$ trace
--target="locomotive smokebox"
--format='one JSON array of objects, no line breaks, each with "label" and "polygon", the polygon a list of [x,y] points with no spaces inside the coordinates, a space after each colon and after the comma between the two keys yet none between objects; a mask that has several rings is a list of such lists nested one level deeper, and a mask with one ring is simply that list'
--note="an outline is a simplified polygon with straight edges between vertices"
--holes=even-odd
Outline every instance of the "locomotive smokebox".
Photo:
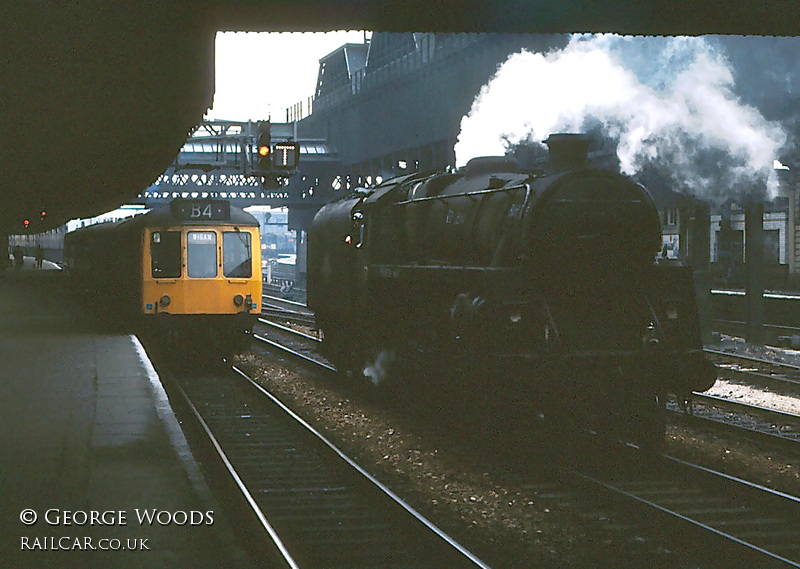
[{"label": "locomotive smokebox", "polygon": [[584,168],[588,165],[588,148],[592,141],[588,135],[582,134],[570,134],[562,133],[560,134],[552,134],[543,142],[548,146],[549,152],[549,158],[546,169],[549,174],[554,174],[566,171]]}]

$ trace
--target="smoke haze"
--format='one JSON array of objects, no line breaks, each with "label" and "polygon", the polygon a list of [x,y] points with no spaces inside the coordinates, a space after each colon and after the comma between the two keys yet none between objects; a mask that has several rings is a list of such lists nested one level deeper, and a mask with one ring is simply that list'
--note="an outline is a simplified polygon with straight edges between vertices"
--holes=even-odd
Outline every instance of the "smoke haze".
[{"label": "smoke haze", "polygon": [[[552,133],[596,131],[616,142],[622,172],[635,176],[646,170],[667,180],[672,189],[720,203],[726,199],[748,197],[773,197],[778,184],[772,167],[788,137],[782,126],[787,120],[783,94],[764,95],[765,84],[751,89],[748,98],[756,103],[769,99],[777,110],[768,121],[759,109],[748,103],[736,92],[736,69],[728,59],[724,38],[635,38],[610,35],[574,36],[566,48],[545,55],[525,51],[511,55],[477,97],[469,114],[462,119],[461,131],[455,148],[458,166],[477,155],[502,154],[519,144],[539,143]],[[773,74],[772,79],[785,94],[788,75]],[[769,58],[761,63],[762,69],[771,65]],[[742,58],[751,52],[740,48]]]}]

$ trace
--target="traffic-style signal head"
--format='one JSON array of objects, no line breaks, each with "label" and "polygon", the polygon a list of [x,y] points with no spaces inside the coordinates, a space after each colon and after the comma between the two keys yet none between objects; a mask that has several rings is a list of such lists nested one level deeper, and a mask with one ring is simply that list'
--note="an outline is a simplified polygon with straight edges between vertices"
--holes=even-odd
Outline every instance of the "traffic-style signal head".
[{"label": "traffic-style signal head", "polygon": [[258,129],[259,133],[257,138],[256,147],[259,158],[258,159],[257,169],[262,172],[269,171],[271,168],[270,153],[271,155],[271,126],[270,121],[261,121],[258,125]]}]

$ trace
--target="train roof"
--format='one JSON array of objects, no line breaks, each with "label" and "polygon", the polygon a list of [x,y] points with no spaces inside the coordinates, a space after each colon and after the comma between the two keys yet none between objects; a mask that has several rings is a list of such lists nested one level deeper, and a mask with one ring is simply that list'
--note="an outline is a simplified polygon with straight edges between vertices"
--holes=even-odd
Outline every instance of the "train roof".
[{"label": "train roof", "polygon": [[[168,204],[152,210],[143,216],[137,216],[133,221],[141,218],[144,225],[149,226],[176,225],[181,224],[255,226],[259,225],[257,219],[249,213],[223,200],[195,200],[178,198]],[[197,207],[203,210],[208,207],[208,216],[192,217],[188,213],[192,207]]]},{"label": "train roof", "polygon": [[[124,220],[99,223],[75,230],[66,235],[79,233],[84,235],[145,227],[162,227],[178,225],[200,225],[217,226],[221,225],[238,226],[259,226],[258,220],[251,214],[222,200],[187,200],[179,198],[170,203],[154,209],[145,214],[141,214]],[[215,205],[217,214],[208,219],[201,218],[191,219],[180,215],[181,206],[189,207],[193,204],[208,205]]]},{"label": "train roof", "polygon": [[76,238],[76,236],[87,236],[101,234],[114,231],[122,225],[131,222],[134,218],[114,221],[108,221],[97,223],[83,227],[78,228],[65,234],[65,239],[71,239]]}]

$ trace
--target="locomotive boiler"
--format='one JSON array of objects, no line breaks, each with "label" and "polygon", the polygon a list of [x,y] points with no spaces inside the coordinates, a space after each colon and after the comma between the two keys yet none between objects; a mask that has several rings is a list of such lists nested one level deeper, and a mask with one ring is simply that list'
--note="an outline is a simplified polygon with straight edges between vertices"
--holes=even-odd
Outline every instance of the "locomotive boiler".
[{"label": "locomotive boiler", "polygon": [[643,187],[617,172],[589,166],[587,151],[590,140],[583,135],[550,135],[550,161],[537,171],[522,171],[513,159],[502,157],[475,158],[459,170],[430,174],[412,174],[385,181],[370,189],[361,189],[323,207],[316,216],[308,235],[308,305],[314,310],[329,358],[346,374],[382,383],[418,381],[423,368],[447,369],[449,373],[429,373],[423,384],[443,380],[459,383],[463,397],[493,397],[559,420],[577,418],[599,428],[627,428],[645,442],[658,441],[664,433],[663,404],[668,391],[685,401],[693,391],[707,390],[716,380],[716,369],[703,355],[692,274],[688,267],[659,265],[654,261],[661,245],[661,223],[653,200]]}]

